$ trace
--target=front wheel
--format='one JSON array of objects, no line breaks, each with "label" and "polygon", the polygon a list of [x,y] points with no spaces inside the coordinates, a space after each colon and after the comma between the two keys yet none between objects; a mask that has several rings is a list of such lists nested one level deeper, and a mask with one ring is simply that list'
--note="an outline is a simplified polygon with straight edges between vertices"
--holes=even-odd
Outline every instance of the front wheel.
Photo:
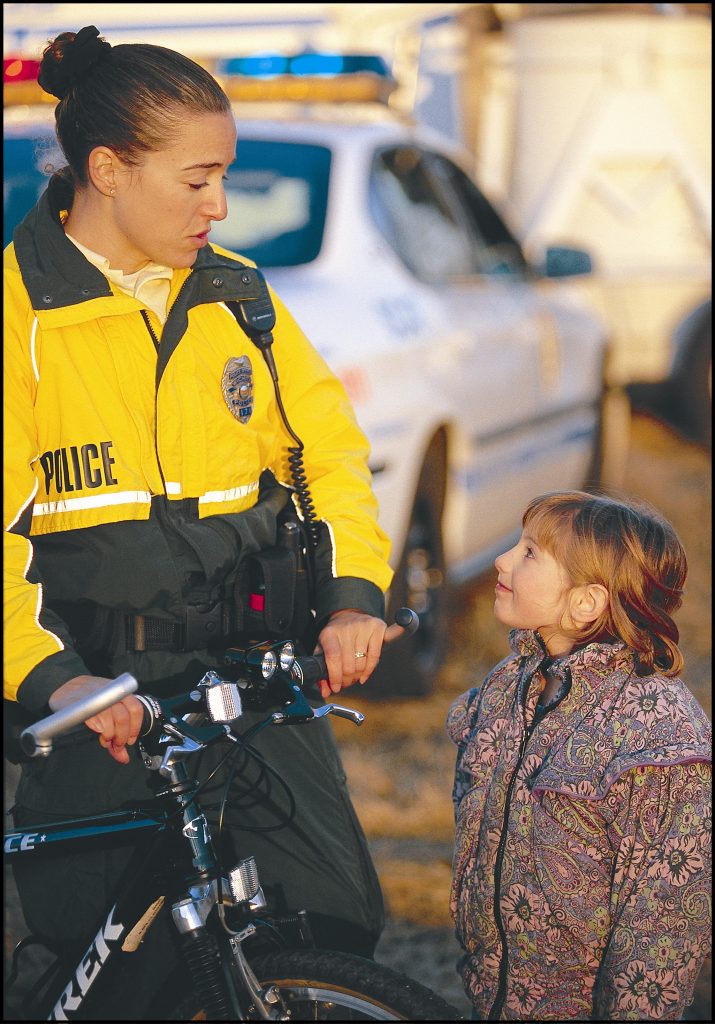
[{"label": "front wheel", "polygon": [[403,1020],[454,1021],[460,1019],[457,1011],[433,992],[413,980],[369,959],[331,951],[296,951],[266,957],[253,967],[263,984],[273,983],[277,986],[293,1020]]},{"label": "front wheel", "polygon": [[[251,964],[262,986],[276,985],[292,1021],[357,1021],[364,1020],[387,1021],[457,1021],[463,1019],[456,1010],[430,990],[416,982],[368,959],[332,951],[289,951],[263,957]],[[186,997],[166,1020],[207,1020],[196,995]],[[245,1020],[263,1020],[256,1007],[249,1007]]]}]

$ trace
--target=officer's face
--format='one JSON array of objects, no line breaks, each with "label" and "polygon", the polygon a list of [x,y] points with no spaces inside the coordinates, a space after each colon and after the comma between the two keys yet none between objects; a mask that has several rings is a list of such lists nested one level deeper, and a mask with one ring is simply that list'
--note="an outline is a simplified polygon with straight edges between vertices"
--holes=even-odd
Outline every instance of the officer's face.
[{"label": "officer's face", "polygon": [[228,113],[201,113],[187,115],[182,121],[178,140],[168,148],[144,154],[138,167],[120,163],[116,191],[111,206],[116,237],[112,239],[113,264],[129,274],[150,261],[175,268],[192,267],[199,249],[206,245],[212,222],[224,219],[227,213],[223,181],[227,168],[235,159],[236,131],[232,116]]}]

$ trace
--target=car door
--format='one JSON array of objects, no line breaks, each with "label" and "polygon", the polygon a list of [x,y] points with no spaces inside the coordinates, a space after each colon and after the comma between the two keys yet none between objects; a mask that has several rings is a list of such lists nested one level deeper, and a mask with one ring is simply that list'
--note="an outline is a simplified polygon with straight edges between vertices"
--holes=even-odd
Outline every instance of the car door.
[{"label": "car door", "polygon": [[494,498],[493,489],[485,485],[488,477],[496,474],[503,484],[497,500],[512,509],[514,502],[520,509],[537,493],[555,489],[582,486],[594,456],[602,385],[603,333],[597,319],[585,309],[569,283],[544,280],[526,261],[519,244],[492,205],[463,170],[441,153],[430,153],[428,158],[434,175],[462,213],[473,240],[474,274],[458,291],[458,301],[469,304],[470,292],[482,292],[485,280],[501,291],[500,304],[509,309],[508,324],[517,334],[508,340],[503,357],[513,366],[515,357],[522,360],[504,397],[510,411],[502,429],[479,434],[472,442],[471,486],[466,497],[467,521],[470,525]]},{"label": "car door", "polygon": [[518,246],[504,228],[503,245],[486,244],[453,183],[457,167],[436,151],[409,144],[384,149],[377,154],[373,173],[374,215],[379,227],[411,272],[439,298],[439,322],[432,338],[439,358],[431,360],[432,384],[449,394],[452,413],[450,426],[450,476],[445,524],[445,541],[450,565],[464,567],[476,558],[487,564],[493,552],[518,526],[525,496],[531,496],[529,457],[534,448],[533,425],[539,414],[540,389],[537,376],[540,330],[530,313],[525,262]]}]

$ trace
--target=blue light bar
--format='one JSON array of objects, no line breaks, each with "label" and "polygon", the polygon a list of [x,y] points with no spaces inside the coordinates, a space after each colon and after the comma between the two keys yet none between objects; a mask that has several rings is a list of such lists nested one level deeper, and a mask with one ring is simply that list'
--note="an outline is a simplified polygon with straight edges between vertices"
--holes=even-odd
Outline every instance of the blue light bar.
[{"label": "blue light bar", "polygon": [[250,77],[273,77],[279,75],[287,74],[289,61],[287,57],[279,54],[265,54],[239,58],[229,58],[217,61],[216,68],[217,73],[225,75],[240,75]]},{"label": "blue light bar", "polygon": [[390,79],[390,73],[386,63],[381,57],[374,55],[346,55],[322,53],[304,53],[289,57],[278,54],[270,54],[221,59],[217,62],[216,73],[226,76],[242,76],[258,78],[267,78],[281,75],[333,77],[339,75],[370,72],[382,78]]}]

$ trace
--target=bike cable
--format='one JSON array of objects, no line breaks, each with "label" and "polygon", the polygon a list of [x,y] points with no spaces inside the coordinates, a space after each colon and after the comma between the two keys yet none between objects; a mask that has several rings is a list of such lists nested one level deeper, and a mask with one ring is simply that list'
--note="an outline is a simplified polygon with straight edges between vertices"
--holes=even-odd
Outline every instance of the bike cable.
[{"label": "bike cable", "polygon": [[[184,794],[186,801],[174,813],[182,813],[188,803],[207,788],[211,781],[222,768],[227,767],[228,774],[225,781],[218,782],[212,789],[224,790],[221,799],[217,804],[204,804],[205,808],[211,810],[220,809],[218,827],[220,835],[230,794],[235,798],[231,810],[244,812],[259,804],[265,804],[270,800],[275,808],[276,803],[271,791],[271,777],[278,783],[287,797],[288,807],[273,825],[250,825],[231,823],[227,827],[252,832],[274,832],[286,827],[293,820],[296,810],[295,798],[287,782],[248,741],[271,722],[269,721],[256,724],[242,736],[236,738],[237,746],[229,750],[214,767],[206,778]],[[239,758],[241,754],[255,761],[259,769],[258,777],[242,792],[237,792],[235,786],[232,795],[230,792],[234,777],[239,768]],[[262,787],[262,792],[250,802],[246,799]]]}]

